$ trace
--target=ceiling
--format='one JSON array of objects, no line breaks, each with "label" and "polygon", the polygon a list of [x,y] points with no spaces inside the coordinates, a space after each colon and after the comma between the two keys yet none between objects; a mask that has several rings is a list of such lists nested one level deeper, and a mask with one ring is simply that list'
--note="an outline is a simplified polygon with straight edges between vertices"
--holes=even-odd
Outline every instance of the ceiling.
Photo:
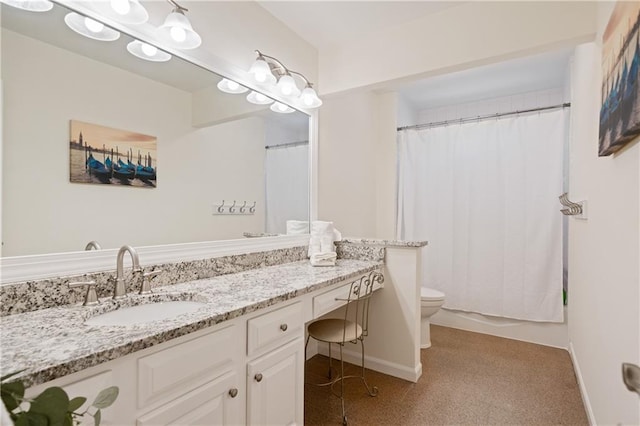
[{"label": "ceiling", "polygon": [[[404,99],[417,110],[470,102],[535,91],[563,87],[566,82],[567,68],[573,49],[564,49],[543,54],[498,63],[412,82],[399,87],[395,86],[386,89],[397,90]],[[265,9],[300,36],[319,50],[371,33],[402,24],[429,14],[433,14],[469,2],[445,1],[321,1],[317,0],[289,1],[276,1],[265,0],[257,2]]]}]

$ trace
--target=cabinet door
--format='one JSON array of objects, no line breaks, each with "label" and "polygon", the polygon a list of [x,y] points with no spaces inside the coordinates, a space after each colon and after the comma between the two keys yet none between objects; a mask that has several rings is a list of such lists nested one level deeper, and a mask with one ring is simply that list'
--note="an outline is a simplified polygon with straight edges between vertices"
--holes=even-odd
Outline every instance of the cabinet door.
[{"label": "cabinet door", "polygon": [[238,375],[234,372],[230,372],[207,384],[206,384],[163,406],[139,418],[137,422],[137,426],[178,425],[182,426],[195,425],[207,426],[212,425],[237,425],[243,423],[242,414],[243,399],[239,393],[238,384]]},{"label": "cabinet door", "polygon": [[248,394],[247,407],[247,425],[302,425],[304,421],[303,414],[304,396],[303,369],[304,340],[300,338],[292,342],[266,354],[248,364],[247,390]]}]

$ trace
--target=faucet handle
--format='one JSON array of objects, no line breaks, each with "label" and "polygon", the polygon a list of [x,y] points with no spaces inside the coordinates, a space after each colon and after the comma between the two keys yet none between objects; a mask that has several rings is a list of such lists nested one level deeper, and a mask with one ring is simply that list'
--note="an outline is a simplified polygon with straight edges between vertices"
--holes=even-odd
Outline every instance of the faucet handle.
[{"label": "faucet handle", "polygon": [[77,282],[69,283],[68,286],[72,288],[83,286],[87,286],[87,291],[85,295],[84,303],[83,304],[84,306],[96,304],[98,303],[98,299],[97,294],[95,289],[96,285],[96,282],[92,280],[92,281],[81,282]]},{"label": "faucet handle", "polygon": [[150,282],[150,280],[145,280],[145,278],[149,277],[153,277],[163,272],[160,268],[159,270],[156,270],[148,272],[143,273],[143,277],[141,287],[139,294],[146,294],[151,293]]}]

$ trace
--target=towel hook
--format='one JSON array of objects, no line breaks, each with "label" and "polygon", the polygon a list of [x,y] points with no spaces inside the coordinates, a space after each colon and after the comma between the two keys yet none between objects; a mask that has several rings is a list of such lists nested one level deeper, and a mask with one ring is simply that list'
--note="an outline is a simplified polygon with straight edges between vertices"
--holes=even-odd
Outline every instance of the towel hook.
[{"label": "towel hook", "polygon": [[254,213],[255,211],[256,202],[255,200],[253,204],[249,209],[250,213]]},{"label": "towel hook", "polygon": [[245,200],[242,206],[241,206],[239,211],[241,212],[239,213],[244,213],[246,209],[245,208],[247,203]]},{"label": "towel hook", "polygon": [[225,200],[223,199],[221,204],[217,209],[218,213],[223,213],[224,211],[224,206]]},{"label": "towel hook", "polygon": [[571,216],[575,216],[580,219],[586,219],[586,200],[578,202],[573,202],[568,199],[568,193],[564,192],[561,196],[558,197],[560,202],[565,208],[564,208],[559,211],[564,215]]},{"label": "towel hook", "polygon": [[236,200],[234,200],[232,205],[229,209],[230,214],[235,212]]}]

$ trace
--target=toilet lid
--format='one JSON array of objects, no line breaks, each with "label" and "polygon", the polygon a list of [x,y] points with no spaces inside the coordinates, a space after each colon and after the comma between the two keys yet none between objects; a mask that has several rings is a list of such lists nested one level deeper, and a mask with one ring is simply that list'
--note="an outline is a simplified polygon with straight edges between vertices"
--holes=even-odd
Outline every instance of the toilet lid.
[{"label": "toilet lid", "polygon": [[445,294],[437,290],[429,288],[423,287],[421,287],[421,299],[426,300],[441,300],[445,298]]}]

